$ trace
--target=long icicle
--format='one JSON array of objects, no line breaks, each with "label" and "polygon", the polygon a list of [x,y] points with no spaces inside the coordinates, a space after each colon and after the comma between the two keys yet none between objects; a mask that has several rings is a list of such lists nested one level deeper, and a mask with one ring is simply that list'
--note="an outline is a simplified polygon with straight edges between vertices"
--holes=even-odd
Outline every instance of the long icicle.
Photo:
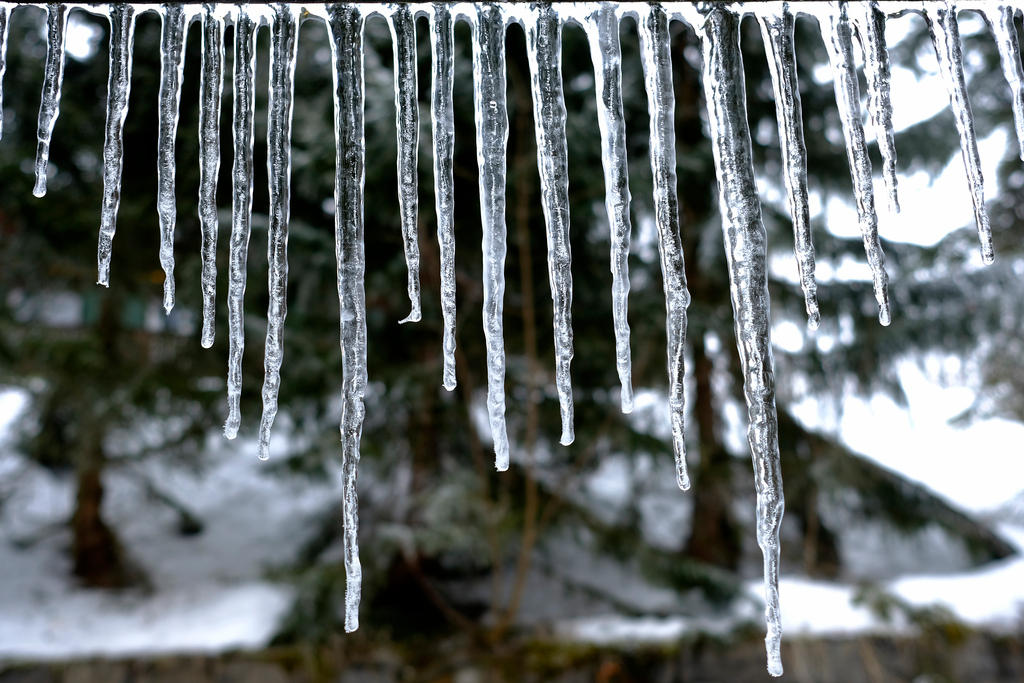
[{"label": "long icicle", "polygon": [[968,95],[955,5],[948,3],[928,3],[925,8],[925,16],[937,58],[940,73],[946,85],[960,141],[961,151],[973,203],[983,262],[990,265],[994,259],[991,229],[985,205],[984,184],[972,111]]},{"label": "long icicle", "polygon": [[483,286],[483,317],[487,356],[487,407],[495,454],[495,467],[500,472],[509,468],[509,446],[505,417],[505,357],[503,323],[503,308],[505,285],[505,265],[507,238],[506,217],[506,150],[508,135],[508,121],[506,101],[505,19],[501,7],[495,3],[477,5],[473,36],[474,100],[482,230]]},{"label": "long icicle", "polygon": [[781,627],[778,587],[780,527],[784,509],[771,340],[770,302],[767,281],[767,242],[754,175],[746,106],[742,57],[739,46],[739,17],[728,10],[718,7],[710,10],[700,31],[703,56],[703,84],[719,189],[719,203],[729,271],[735,330],[744,379],[744,393],[748,409],[748,439],[751,450],[757,499],[757,539],[764,557],[767,669],[772,676],[783,674],[780,649]]},{"label": "long icicle", "polygon": [[161,41],[161,72],[159,98],[158,166],[158,187],[157,206],[160,228],[159,259],[165,274],[163,301],[165,311],[169,314],[174,305],[175,290],[173,245],[176,216],[175,177],[175,144],[179,114],[180,96],[184,62],[184,45],[187,23],[184,8],[181,4],[165,3],[161,7],[160,15],[162,20]]},{"label": "long icicle", "polygon": [[287,291],[288,269],[287,251],[290,209],[291,154],[291,132],[294,97],[294,80],[299,23],[297,6],[286,3],[274,3],[269,70],[267,161],[269,200],[268,251],[268,291],[269,297],[264,364],[265,376],[262,391],[263,410],[258,437],[258,457],[268,459],[272,425],[278,411],[278,399],[284,351],[284,327],[287,310]]},{"label": "long icicle", "polygon": [[641,55],[644,71],[650,123],[650,154],[654,188],[654,207],[659,240],[659,249],[666,306],[666,320],[670,418],[677,483],[682,491],[691,488],[687,466],[684,429],[685,407],[684,379],[686,374],[684,354],[687,323],[687,309],[690,299],[686,281],[677,190],[674,117],[675,103],[672,81],[672,70],[668,16],[662,7],[653,5],[641,12],[638,23]]},{"label": "long icicle", "polygon": [[217,202],[217,183],[220,166],[220,122],[223,79],[224,45],[223,41],[224,25],[223,17],[218,14],[214,3],[205,3],[203,17],[202,62],[200,87],[199,136],[200,170],[199,211],[201,230],[201,285],[203,298],[201,344],[205,349],[213,346],[215,335],[216,295],[217,274],[216,261],[218,227]]},{"label": "long icicle", "polygon": [[402,231],[403,245],[407,266],[407,289],[410,302],[410,314],[399,323],[420,321],[422,317],[419,268],[420,258],[418,235],[418,183],[417,168],[419,113],[417,94],[418,89],[415,17],[407,4],[399,4],[393,10],[389,20],[393,49],[396,122],[398,141],[398,194]]},{"label": "long icicle", "polygon": [[358,628],[361,587],[361,566],[359,558],[357,480],[364,409],[363,399],[367,382],[367,333],[364,282],[365,263],[363,233],[365,166],[363,63],[362,34],[364,19],[356,4],[329,6],[329,25],[334,63],[336,162],[335,198],[337,207],[335,219],[338,292],[340,309],[340,339],[343,365],[341,433],[342,447],[344,560],[346,573],[345,630],[350,633]]},{"label": "long icicle", "polygon": [[894,213],[899,213],[896,164],[897,160],[892,119],[891,88],[891,73],[885,35],[885,14],[880,10],[876,1],[851,4],[851,20],[859,38],[864,58],[864,71],[868,93],[868,108],[872,125],[883,163],[883,177],[886,185],[890,210]]},{"label": "long icicle", "polygon": [[885,268],[885,260],[878,236],[878,222],[873,191],[871,163],[867,148],[860,109],[860,96],[853,54],[852,31],[847,12],[847,3],[843,2],[828,15],[828,25],[822,27],[823,37],[832,68],[835,97],[842,125],[858,214],[858,220],[868,262],[872,273],[874,294],[879,308],[879,319],[882,325],[889,325],[891,320],[890,306],[888,294],[888,278]]},{"label": "long icicle", "polygon": [[38,140],[35,163],[35,184],[33,190],[34,197],[44,197],[47,189],[47,175],[50,143],[54,127],[59,114],[60,102],[66,54],[65,47],[66,31],[69,9],[67,5],[62,3],[47,3],[47,48],[44,72],[44,76],[38,120],[37,136]]},{"label": "long icicle", "polygon": [[0,139],[2,139],[3,133],[3,82],[6,71],[6,59],[9,30],[10,9],[8,3],[0,4]]},{"label": "long icicle", "polygon": [[136,17],[134,8],[131,4],[112,3],[109,8],[110,30],[109,65],[105,133],[103,151],[103,190],[97,251],[98,267],[97,283],[109,287],[109,275],[112,252],[112,244],[116,229],[116,223],[120,200],[123,168],[123,129],[128,109]]},{"label": "long icicle", "polygon": [[807,172],[807,153],[804,138],[800,96],[794,47],[794,34],[795,18],[786,3],[777,13],[763,14],[758,17],[773,85],[782,159],[790,212],[792,216],[796,258],[810,329],[816,329],[821,321],[816,294],[815,259],[810,220]]},{"label": "long icicle", "polygon": [[573,352],[573,339],[571,313],[572,289],[568,179],[568,155],[565,128],[566,120],[561,71],[561,21],[555,7],[549,4],[540,4],[529,13],[532,21],[527,28],[528,49],[542,205],[546,226],[549,276],[552,299],[555,357],[555,380],[559,400],[562,428],[560,443],[567,446],[574,441],[574,413],[570,369]]},{"label": "long icicle", "polygon": [[631,198],[628,183],[628,164],[622,96],[621,71],[621,48],[619,36],[619,16],[616,8],[603,3],[588,19],[584,26],[588,38],[591,58],[594,65],[596,101],[602,145],[602,159],[605,183],[605,204],[610,226],[610,260],[612,276],[612,309],[616,348],[616,367],[620,382],[620,405],[623,413],[632,413],[634,401],[631,374],[630,330],[628,320],[628,297],[630,286],[628,268],[631,232],[630,209]]},{"label": "long icicle", "polygon": [[454,214],[454,181],[453,177],[454,149],[453,81],[454,77],[454,20],[446,4],[439,2],[433,4],[430,23],[433,68],[431,106],[434,159],[435,196],[437,216],[437,234],[440,252],[441,305],[443,320],[443,386],[450,391],[456,388],[455,356],[456,340],[455,333],[456,305]]},{"label": "long icicle", "polygon": [[1021,52],[1018,34],[1014,22],[1014,8],[1004,5],[983,9],[982,13],[993,35],[999,52],[1001,67],[1006,81],[1010,88],[1011,100],[1016,134],[1020,150],[1020,158],[1024,161],[1024,69],[1021,62]]},{"label": "long icicle", "polygon": [[239,6],[234,25],[233,102],[232,230],[230,240],[228,294],[229,357],[227,382],[228,414],[224,429],[227,439],[236,438],[240,425],[240,402],[242,375],[242,361],[245,340],[244,319],[244,295],[246,287],[247,253],[251,232],[253,178],[253,149],[255,92],[254,87],[256,25],[244,6]]}]

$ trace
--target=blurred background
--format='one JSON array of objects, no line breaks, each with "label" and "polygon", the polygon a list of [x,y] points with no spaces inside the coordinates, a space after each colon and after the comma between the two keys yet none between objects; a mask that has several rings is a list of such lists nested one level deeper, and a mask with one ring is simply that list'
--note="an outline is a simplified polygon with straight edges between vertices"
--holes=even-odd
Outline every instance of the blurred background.
[{"label": "blurred background", "polygon": [[[168,317],[162,312],[155,195],[160,18],[149,12],[138,17],[122,196],[109,290],[95,285],[107,71],[108,23],[79,9],[71,12],[63,96],[51,150],[49,197],[31,197],[36,121],[45,49],[45,12],[21,7],[11,16],[0,173],[0,681],[215,681],[766,680],[753,486],[710,144],[706,137],[697,38],[685,24],[673,23],[678,185],[690,292],[687,374],[690,493],[676,489],[668,425],[663,295],[652,212],[647,113],[634,21],[625,19],[621,30],[633,225],[630,309],[636,412],[620,415],[612,329],[608,233],[591,61],[581,28],[564,29],[574,289],[576,443],[559,447],[546,257],[523,30],[508,30],[508,251],[505,317],[511,470],[495,474],[486,418],[480,239],[469,26],[456,24],[455,81],[458,389],[441,388],[441,332],[429,113],[430,50],[426,20],[419,20],[421,323],[398,326],[408,309],[396,190],[395,120],[391,45],[385,20],[371,17],[366,26],[366,222],[369,377],[359,485],[364,596],[358,633],[344,635],[339,423],[341,370],[333,234],[334,151],[329,43],[320,20],[302,23],[296,81],[289,293],[281,403],[269,462],[255,459],[266,315],[266,28],[259,35],[253,239],[250,245],[242,431],[236,442],[223,439],[227,348],[225,300],[230,206],[231,28],[227,33],[222,135],[217,341],[211,351],[199,346],[198,102],[199,26],[189,31],[177,145],[177,306]],[[787,214],[771,85],[756,22],[742,23],[750,124],[770,249],[770,281],[786,506],[782,552],[783,658],[791,681],[1014,681],[1024,679],[1024,367],[1023,360],[1024,178],[996,48],[980,15],[965,11],[960,19],[997,253],[996,265],[982,268],[955,127],[922,17],[910,14],[888,22],[903,212],[880,215],[895,314],[890,329],[878,326],[826,55],[814,20],[798,19],[797,37],[823,325],[808,332]]]}]

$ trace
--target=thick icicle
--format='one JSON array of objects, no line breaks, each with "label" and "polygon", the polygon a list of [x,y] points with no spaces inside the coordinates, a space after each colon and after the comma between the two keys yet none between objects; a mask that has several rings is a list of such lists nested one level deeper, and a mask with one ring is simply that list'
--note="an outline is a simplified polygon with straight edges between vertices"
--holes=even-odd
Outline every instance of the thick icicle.
[{"label": "thick icicle", "polygon": [[509,466],[509,447],[505,418],[505,356],[503,332],[503,309],[507,228],[505,220],[506,196],[506,148],[508,136],[508,120],[506,106],[505,21],[501,7],[495,3],[477,5],[473,42],[474,94],[482,231],[483,283],[483,316],[487,353],[488,398],[487,404],[490,427],[494,444],[496,470],[505,471]]},{"label": "thick icicle", "polygon": [[112,3],[109,8],[110,30],[109,67],[105,133],[103,151],[103,195],[101,209],[101,221],[98,240],[98,284],[108,287],[112,247],[120,199],[123,167],[123,128],[128,109],[135,24],[135,10],[131,4]]},{"label": "thick icicle", "polygon": [[553,304],[554,343],[556,360],[555,377],[562,424],[561,445],[570,445],[574,440],[574,414],[570,369],[573,352],[573,340],[571,316],[572,290],[569,205],[568,194],[568,154],[565,128],[566,120],[561,71],[561,22],[555,7],[549,4],[540,4],[530,12],[532,21],[527,28],[528,50],[542,206],[546,225],[549,279]]},{"label": "thick icicle", "polygon": [[824,42],[828,52],[833,74],[834,92],[843,130],[858,213],[858,220],[869,265],[872,273],[874,294],[879,307],[879,319],[882,325],[889,325],[891,318],[887,287],[888,279],[884,264],[885,260],[878,236],[878,222],[873,192],[871,163],[869,158],[861,116],[859,88],[853,54],[852,31],[847,12],[846,2],[828,14],[828,26],[822,27]]},{"label": "thick icicle", "polygon": [[794,47],[794,31],[795,19],[787,4],[783,4],[778,13],[765,14],[758,17],[769,65],[774,91],[781,151],[790,211],[792,215],[796,257],[810,329],[816,329],[820,321],[820,313],[816,296],[815,261],[810,221],[807,173],[807,153],[804,139],[800,96]]},{"label": "thick icicle", "polygon": [[165,274],[163,301],[164,309],[169,313],[173,307],[175,294],[173,245],[176,216],[175,177],[175,144],[179,114],[180,96],[184,62],[184,45],[187,22],[184,7],[180,4],[166,3],[161,6],[160,15],[162,20],[161,43],[161,73],[159,98],[158,167],[158,188],[157,205],[160,228],[159,260]]},{"label": "thick icicle", "polygon": [[995,39],[999,52],[1002,71],[1009,86],[1016,133],[1020,150],[1020,158],[1024,161],[1024,69],[1021,62],[1021,53],[1018,34],[1014,22],[1014,9],[1006,5],[983,9],[982,13]]},{"label": "thick icicle", "polygon": [[631,413],[633,409],[633,393],[631,374],[630,330],[628,320],[628,297],[630,286],[628,269],[631,229],[629,210],[631,200],[628,183],[628,165],[621,86],[621,48],[619,36],[619,17],[615,7],[604,4],[589,16],[585,24],[595,76],[595,93],[602,144],[602,159],[606,189],[605,204],[610,226],[610,258],[612,277],[612,308],[616,347],[616,365],[621,387],[620,400],[622,413]]},{"label": "thick icicle", "polygon": [[357,480],[364,409],[363,399],[367,381],[367,333],[364,285],[365,262],[363,236],[363,212],[365,168],[363,65],[362,31],[364,20],[357,5],[336,5],[329,8],[334,64],[336,160],[335,215],[337,274],[340,313],[340,333],[343,370],[341,431],[342,447],[344,560],[346,572],[345,629],[349,633],[358,629],[361,586],[361,567],[359,558]]},{"label": "thick icicle", "polygon": [[685,369],[684,354],[688,307],[690,299],[686,281],[677,189],[674,117],[675,102],[673,89],[669,29],[669,19],[664,9],[654,4],[639,14],[640,46],[647,94],[650,134],[650,154],[654,188],[654,204],[666,306],[666,319],[670,418],[677,483],[681,490],[689,490],[690,482],[687,468],[684,432],[685,402],[684,387]]},{"label": "thick icicle", "polygon": [[767,284],[767,245],[753,169],[750,136],[747,121],[743,66],[739,43],[739,17],[728,10],[719,7],[711,9],[700,32],[703,54],[703,82],[719,189],[719,203],[728,262],[737,341],[744,378],[744,392],[748,409],[748,437],[753,461],[757,499],[757,539],[764,556],[764,572],[767,632],[766,639],[768,672],[774,676],[783,674],[780,650],[781,632],[778,586],[780,529],[784,508],[774,384],[769,294]]},{"label": "thick icicle", "polygon": [[994,260],[991,230],[985,204],[984,185],[972,111],[968,95],[955,6],[950,3],[925,3],[925,16],[939,65],[939,70],[947,87],[952,111],[960,138],[962,156],[969,184],[981,246],[982,261],[987,264]]},{"label": "thick icicle", "polygon": [[418,87],[415,19],[407,4],[398,4],[388,19],[393,45],[396,121],[398,140],[398,187],[403,243],[408,272],[407,289],[410,302],[410,314],[399,323],[420,321],[422,317],[419,274],[420,256],[418,238],[418,186],[417,167],[419,112],[417,95]]},{"label": "thick icicle", "polygon": [[68,5],[61,3],[47,3],[47,49],[37,131],[38,138],[35,165],[35,184],[32,193],[38,198],[46,195],[49,151],[52,134],[59,112],[61,92],[66,54],[65,49],[66,28],[69,11]]},{"label": "thick icicle", "polygon": [[269,190],[268,261],[268,289],[269,297],[264,364],[265,375],[262,393],[263,410],[258,437],[258,454],[260,459],[268,459],[272,425],[278,411],[278,397],[280,386],[280,373],[284,352],[284,327],[287,310],[287,286],[288,272],[287,249],[290,212],[291,146],[291,131],[294,96],[294,79],[299,22],[297,5],[277,2],[273,7],[274,15],[271,27],[271,41],[268,106],[267,165]]},{"label": "thick icicle", "polygon": [[899,211],[899,203],[897,191],[896,155],[892,117],[891,92],[891,74],[885,36],[885,14],[880,10],[876,1],[851,4],[851,17],[861,45],[864,58],[864,71],[868,93],[868,108],[872,125],[883,163],[883,177],[886,185],[890,210],[895,213]]},{"label": "thick icicle", "polygon": [[201,276],[203,321],[200,344],[206,349],[213,346],[215,334],[216,298],[216,249],[218,230],[217,203],[217,182],[220,165],[220,121],[223,78],[224,46],[223,42],[224,20],[216,11],[213,3],[206,3],[203,18],[202,60],[200,91],[199,131],[200,169],[199,210],[202,243],[201,248],[202,265]]},{"label": "thick icicle", "polygon": [[6,69],[6,62],[7,44],[9,32],[9,6],[5,3],[0,5],[0,139],[2,139],[3,131],[3,82]]},{"label": "thick icicle", "polygon": [[254,89],[256,24],[242,5],[234,22],[233,100],[232,230],[230,240],[228,294],[229,356],[227,384],[228,388],[228,415],[224,429],[227,439],[236,438],[240,423],[240,401],[244,344],[244,295],[246,287],[247,254],[251,231],[253,176],[253,146],[255,93]]},{"label": "thick icicle", "polygon": [[456,387],[455,358],[456,285],[455,278],[454,193],[453,165],[454,161],[453,67],[454,63],[454,20],[446,4],[439,2],[433,4],[430,20],[433,70],[431,104],[434,162],[435,196],[437,216],[437,231],[440,253],[441,304],[443,320],[443,386],[450,391]]}]

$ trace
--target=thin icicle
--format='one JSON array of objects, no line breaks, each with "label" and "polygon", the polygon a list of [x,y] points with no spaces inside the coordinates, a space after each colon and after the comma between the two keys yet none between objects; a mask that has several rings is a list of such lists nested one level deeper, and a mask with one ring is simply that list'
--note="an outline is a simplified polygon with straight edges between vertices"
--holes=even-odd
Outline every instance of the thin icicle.
[{"label": "thin icicle", "polygon": [[103,151],[103,195],[101,209],[101,221],[98,240],[98,284],[108,287],[112,247],[121,192],[123,165],[123,128],[128,109],[136,17],[134,8],[130,4],[112,3],[109,8],[110,30],[109,67],[105,133]]},{"label": "thin icicle", "polygon": [[6,60],[7,46],[9,31],[9,7],[7,3],[2,3],[0,6],[0,139],[2,139],[3,133],[3,82],[6,69]]},{"label": "thin icicle", "polygon": [[868,93],[868,107],[871,123],[883,162],[883,177],[886,185],[890,210],[895,214],[900,210],[897,190],[896,155],[892,117],[891,92],[891,74],[885,36],[885,14],[880,10],[876,1],[852,3],[851,19],[860,41],[864,58],[864,70]]},{"label": "thin icicle", "polygon": [[358,628],[361,587],[361,566],[359,558],[357,480],[364,409],[363,399],[367,382],[367,334],[364,277],[365,270],[363,209],[365,174],[364,105],[362,34],[364,19],[357,5],[335,5],[328,9],[334,65],[336,158],[335,215],[337,274],[340,313],[340,334],[342,357],[342,412],[340,428],[342,444],[344,561],[346,571],[345,630],[350,633]]},{"label": "thin icicle", "polygon": [[654,188],[654,204],[666,306],[666,320],[670,418],[677,483],[681,490],[689,490],[690,482],[687,468],[684,432],[685,402],[684,388],[685,368],[684,354],[688,307],[690,299],[686,281],[677,189],[674,116],[675,112],[668,16],[660,6],[652,5],[640,14],[638,23],[649,115],[651,164]]},{"label": "thin icicle", "polygon": [[254,88],[256,24],[242,5],[234,22],[233,122],[232,229],[230,240],[228,296],[229,352],[228,377],[228,416],[224,429],[227,439],[236,438],[240,424],[240,401],[244,344],[244,295],[246,287],[247,254],[251,231],[253,176],[253,148],[255,93]]},{"label": "thin icicle", "polygon": [[165,274],[163,301],[165,311],[169,314],[174,305],[175,290],[173,245],[176,216],[175,177],[175,144],[179,114],[181,83],[183,74],[186,19],[184,8],[181,4],[166,3],[161,6],[160,14],[162,22],[161,39],[161,73],[159,99],[158,166],[158,184],[157,205],[160,228],[159,260]]},{"label": "thin icicle", "polygon": [[565,129],[566,120],[561,71],[561,22],[555,6],[542,4],[531,10],[532,23],[527,26],[528,50],[542,206],[546,225],[549,279],[553,304],[554,343],[556,360],[555,377],[562,424],[561,445],[570,445],[574,440],[574,413],[570,369],[573,352],[573,339],[571,315],[572,291],[567,144]]},{"label": "thin icicle", "polygon": [[417,95],[418,87],[415,18],[406,3],[396,6],[388,19],[393,45],[396,122],[398,138],[398,176],[399,210],[401,218],[403,245],[408,270],[407,289],[410,302],[410,314],[399,323],[420,321],[422,317],[419,273],[420,257],[418,238],[418,186],[417,167],[419,112]]},{"label": "thin icicle", "polygon": [[215,335],[216,295],[217,272],[216,267],[216,249],[218,230],[217,203],[217,182],[220,165],[220,121],[223,80],[224,45],[223,40],[224,20],[217,12],[213,3],[206,3],[203,18],[202,60],[200,91],[201,95],[199,117],[200,184],[199,197],[199,213],[202,240],[201,251],[202,261],[201,278],[203,319],[201,337],[201,344],[205,349],[213,346]]},{"label": "thin icicle", "polygon": [[264,364],[265,375],[262,393],[263,410],[258,437],[258,457],[265,460],[269,457],[271,429],[277,413],[280,375],[284,352],[284,327],[287,310],[287,288],[288,272],[287,249],[290,212],[291,148],[291,133],[297,41],[299,27],[297,6],[286,3],[275,3],[271,32],[271,41],[268,106],[267,165],[269,191],[268,260],[268,289],[269,297]]},{"label": "thin icicle", "polygon": [[984,8],[982,12],[998,47],[1003,74],[1010,88],[1012,106],[1016,133],[1020,150],[1020,158],[1024,161],[1024,69],[1021,62],[1021,53],[1018,35],[1014,22],[1014,11],[1012,7],[1002,5],[995,8]]},{"label": "thin icicle", "polygon": [[595,89],[599,127],[602,143],[602,160],[606,190],[605,203],[610,225],[610,258],[612,277],[612,308],[616,347],[616,365],[620,383],[620,404],[623,413],[631,413],[633,409],[633,393],[631,374],[630,330],[628,320],[628,296],[630,287],[628,265],[631,232],[630,209],[631,198],[628,183],[628,165],[621,86],[621,49],[619,35],[619,17],[615,7],[605,4],[589,16],[585,24],[595,76]]},{"label": "thin icicle", "polygon": [[487,353],[488,398],[487,407],[495,454],[495,467],[500,472],[509,468],[509,447],[505,417],[505,357],[503,323],[503,309],[507,232],[505,216],[506,200],[506,150],[508,135],[508,121],[506,103],[505,21],[501,6],[490,3],[477,6],[473,40],[474,94],[482,231],[483,283],[483,316]]},{"label": "thin icicle", "polygon": [[960,139],[961,151],[970,189],[981,246],[982,261],[987,264],[992,263],[994,259],[991,229],[985,205],[984,186],[974,122],[965,79],[963,59],[955,7],[952,3],[926,3],[925,16],[939,65],[939,70],[945,82]]},{"label": "thin icicle", "polygon": [[453,165],[454,161],[453,67],[454,63],[454,21],[446,3],[434,3],[430,19],[430,25],[433,65],[431,108],[434,154],[435,197],[437,216],[437,231],[440,253],[441,304],[443,320],[443,386],[450,391],[456,387],[455,358],[456,285],[455,280],[454,195]]},{"label": "thin icicle", "polygon": [[35,184],[32,193],[38,198],[46,195],[49,149],[53,130],[59,113],[62,83],[66,56],[65,47],[66,29],[69,10],[68,5],[61,3],[47,3],[47,49],[37,131],[38,142],[35,163]]},{"label": "thin icicle", "polygon": [[737,341],[744,379],[744,392],[748,409],[748,436],[753,462],[757,500],[757,538],[764,557],[767,669],[772,676],[783,674],[780,649],[781,627],[778,587],[780,529],[784,508],[774,384],[769,294],[767,284],[767,244],[753,169],[750,136],[747,121],[743,65],[739,42],[739,17],[721,7],[711,9],[701,30],[703,57],[703,82],[719,189],[719,203],[728,262]]},{"label": "thin icicle", "polygon": [[828,25],[822,27],[824,41],[832,67],[834,90],[846,146],[854,192],[858,211],[858,219],[868,263],[872,273],[874,294],[879,307],[879,319],[882,325],[889,325],[891,318],[887,287],[888,277],[885,268],[885,260],[878,236],[878,222],[873,192],[871,163],[869,158],[861,116],[859,88],[853,55],[852,32],[848,16],[846,3],[840,3],[839,7],[828,14]]},{"label": "thin icicle", "polygon": [[814,246],[811,233],[807,173],[807,153],[804,139],[800,96],[794,47],[794,32],[795,18],[786,3],[778,13],[758,16],[774,90],[780,144],[790,211],[792,217],[797,264],[810,328],[816,330],[821,320],[816,294]]}]

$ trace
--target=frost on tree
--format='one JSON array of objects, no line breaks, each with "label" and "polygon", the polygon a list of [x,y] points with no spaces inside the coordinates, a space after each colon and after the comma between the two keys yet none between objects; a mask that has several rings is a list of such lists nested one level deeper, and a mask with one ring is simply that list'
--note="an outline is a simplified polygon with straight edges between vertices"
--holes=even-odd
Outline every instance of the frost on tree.
[{"label": "frost on tree", "polygon": [[[555,382],[562,421],[561,444],[574,441],[570,367],[573,351],[568,157],[561,66],[561,35],[566,23],[577,23],[586,34],[592,56],[609,229],[615,347],[623,413],[633,407],[627,310],[631,222],[621,78],[620,20],[627,15],[637,22],[648,105],[654,213],[666,305],[668,406],[678,486],[689,488],[684,445],[684,351],[689,297],[685,276],[676,167],[670,22],[690,24],[701,42],[703,90],[716,171],[757,498],[757,540],[764,554],[768,671],[780,676],[779,530],[784,509],[770,331],[766,237],[752,164],[738,26],[743,12],[755,15],[762,32],[775,97],[785,185],[793,224],[795,251],[810,328],[819,325],[802,119],[794,43],[795,11],[815,17],[828,54],[860,226],[882,325],[888,325],[891,314],[856,64],[857,47],[863,55],[868,117],[878,143],[888,208],[899,211],[885,23],[888,16],[909,11],[924,15],[957,128],[985,263],[994,259],[975,129],[967,92],[954,2],[714,3],[439,3],[95,4],[75,6],[105,16],[110,22],[109,68],[98,240],[98,283],[107,287],[121,190],[124,124],[128,111],[137,12],[156,11],[161,18],[158,157],[159,262],[164,272],[164,306],[170,312],[174,302],[175,146],[187,29],[195,22],[202,34],[199,128],[202,346],[211,347],[215,334],[217,210],[225,26],[233,25],[231,221],[227,299],[228,361],[226,437],[234,438],[239,431],[246,256],[252,225],[255,35],[261,25],[271,29],[267,154],[269,190],[268,316],[258,455],[267,458],[283,364],[287,287],[292,115],[296,53],[302,20],[325,21],[332,50],[336,149],[335,226],[341,350],[344,559],[347,574],[346,631],[358,628],[361,575],[358,546],[357,478],[367,376],[367,339],[363,240],[365,141],[364,137],[363,30],[367,16],[384,16],[393,41],[400,221],[408,273],[409,315],[402,322],[420,321],[417,171],[418,130],[416,18],[428,19],[432,60],[430,105],[437,237],[441,268],[443,386],[455,388],[455,264],[453,159],[455,131],[453,111],[454,23],[470,25],[482,237],[488,414],[498,471],[508,469],[510,448],[505,419],[503,309],[506,244],[506,148],[508,137],[505,32],[511,22],[521,24],[526,36],[553,309]],[[45,195],[50,142],[60,107],[69,3],[46,3],[47,47],[39,113],[34,195]],[[996,41],[1011,100],[1018,139],[1024,159],[1024,76],[1012,5],[992,3],[977,5]],[[18,3],[0,3],[0,86],[6,65],[8,18]]]}]

